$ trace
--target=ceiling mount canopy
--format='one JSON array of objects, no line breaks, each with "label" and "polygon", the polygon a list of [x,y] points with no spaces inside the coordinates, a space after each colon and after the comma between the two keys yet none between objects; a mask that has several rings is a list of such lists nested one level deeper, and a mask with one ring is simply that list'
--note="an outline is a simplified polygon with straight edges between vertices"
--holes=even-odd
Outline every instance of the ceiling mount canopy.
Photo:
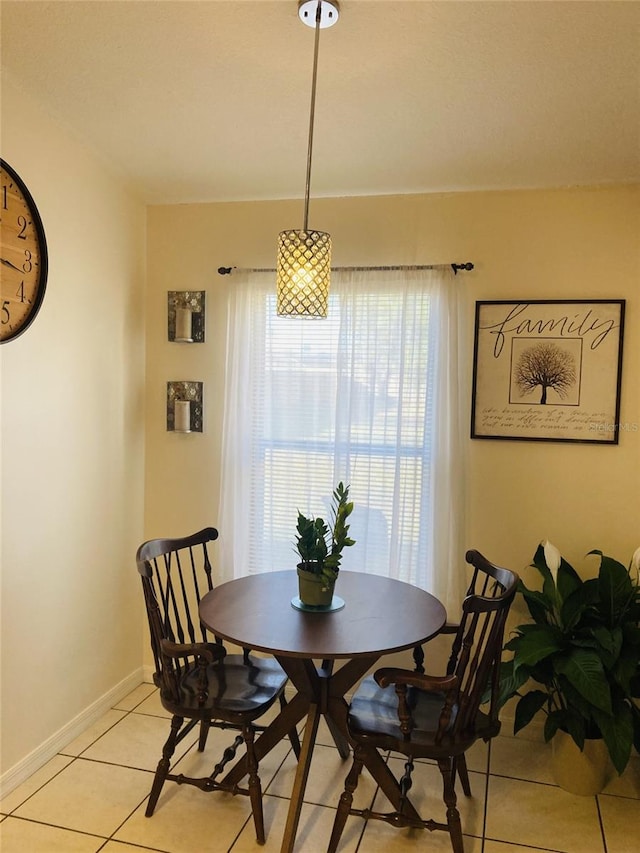
[{"label": "ceiling mount canopy", "polygon": [[330,27],[338,21],[339,9],[336,0],[300,0],[298,7],[299,16],[302,22],[315,28],[315,34],[309,128],[303,226],[302,230],[286,230],[279,234],[276,270],[277,302],[277,315],[289,316],[327,317],[331,256],[331,239],[328,233],[308,229],[308,217],[316,91],[319,38],[320,29]]},{"label": "ceiling mount canopy", "polygon": [[320,20],[319,25],[320,29],[331,27],[336,23],[339,17],[339,7],[338,3],[331,0],[321,0],[320,4],[317,0],[301,0],[298,4],[298,13],[301,21],[310,27],[315,28],[317,9],[320,5]]}]

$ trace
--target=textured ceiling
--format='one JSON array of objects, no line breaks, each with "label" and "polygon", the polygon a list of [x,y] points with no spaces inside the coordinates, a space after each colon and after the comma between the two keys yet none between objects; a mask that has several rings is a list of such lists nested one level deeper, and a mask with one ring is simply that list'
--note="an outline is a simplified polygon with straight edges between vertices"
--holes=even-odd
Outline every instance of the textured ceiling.
[{"label": "textured ceiling", "polygon": [[[479,2],[342,0],[339,24],[321,33],[311,196],[333,196],[575,185],[640,181],[640,2],[527,2]],[[298,22],[296,0],[170,0],[55,0],[3,0],[1,4],[2,73],[35,97],[72,132],[94,148],[151,203],[287,198],[301,197],[304,187],[314,31]]]}]

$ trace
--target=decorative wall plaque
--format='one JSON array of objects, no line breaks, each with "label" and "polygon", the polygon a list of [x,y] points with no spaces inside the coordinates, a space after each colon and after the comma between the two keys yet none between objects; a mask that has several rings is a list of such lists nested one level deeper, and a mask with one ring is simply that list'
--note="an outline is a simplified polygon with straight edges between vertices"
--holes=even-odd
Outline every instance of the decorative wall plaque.
[{"label": "decorative wall plaque", "polygon": [[203,343],[205,339],[205,291],[168,291],[168,340],[173,342],[192,343]]},{"label": "decorative wall plaque", "polygon": [[168,431],[187,433],[194,432],[203,432],[203,382],[181,381],[167,382],[166,427]]},{"label": "decorative wall plaque", "polygon": [[617,445],[621,431],[639,431],[638,423],[620,423],[619,414],[625,300],[536,301],[515,301],[476,302],[471,438],[478,438],[605,443]]}]

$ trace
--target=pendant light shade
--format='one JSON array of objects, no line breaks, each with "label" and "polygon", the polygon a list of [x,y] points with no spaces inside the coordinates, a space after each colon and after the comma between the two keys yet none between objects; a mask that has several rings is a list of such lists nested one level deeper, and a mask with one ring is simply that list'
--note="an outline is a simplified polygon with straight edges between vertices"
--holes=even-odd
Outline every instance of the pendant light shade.
[{"label": "pendant light shade", "polygon": [[326,317],[328,312],[328,301],[330,278],[331,248],[331,236],[325,232],[289,230],[280,233],[278,243],[278,252],[276,273],[277,293],[277,314],[316,317]]},{"label": "pendant light shade", "polygon": [[326,317],[328,312],[328,302],[331,262],[331,239],[328,233],[308,229],[308,215],[314,122],[319,36],[320,29],[331,26],[337,21],[339,12],[336,0],[300,0],[299,5],[299,17],[306,25],[315,27],[315,35],[305,195],[304,221],[302,230],[287,230],[280,233],[276,268],[277,314],[284,316]]}]

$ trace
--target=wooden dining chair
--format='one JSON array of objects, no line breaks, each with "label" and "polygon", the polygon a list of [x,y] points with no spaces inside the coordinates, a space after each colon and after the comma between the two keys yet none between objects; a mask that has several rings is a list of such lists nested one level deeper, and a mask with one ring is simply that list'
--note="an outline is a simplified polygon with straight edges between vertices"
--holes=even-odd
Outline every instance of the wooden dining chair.
[{"label": "wooden dining chair", "polygon": [[[471,796],[465,751],[478,739],[488,741],[500,731],[497,704],[501,655],[506,617],[515,595],[518,578],[514,572],[492,565],[478,551],[467,551],[466,560],[473,568],[473,575],[462,606],[462,614],[458,627],[446,626],[443,633],[455,632],[445,676],[437,676],[395,668],[382,668],[363,681],[352,699],[348,716],[349,735],[354,747],[354,757],[337,810],[327,853],[336,852],[348,815],[385,821],[397,827],[416,827],[449,832],[454,853],[464,853],[461,823],[456,804],[455,782],[458,777],[465,795]],[[443,797],[446,808],[446,822],[421,818],[409,798],[415,759],[431,759],[437,762],[443,780]],[[393,806],[393,810],[385,813],[353,808],[353,798],[363,766],[367,769]],[[387,750],[406,757],[403,776],[397,780],[382,756]],[[419,670],[422,661],[415,660]]]},{"label": "wooden dining chair", "polygon": [[[240,654],[228,654],[220,638],[210,635],[200,623],[198,609],[200,598],[213,588],[211,564],[207,545],[218,537],[218,531],[211,526],[182,539],[153,539],[141,544],[136,555],[137,568],[141,576],[149,624],[155,667],[154,678],[163,707],[172,714],[169,734],[156,770],[146,811],[147,818],[152,815],[166,780],[195,786],[204,791],[222,790],[250,796],[257,841],[265,842],[261,786],[254,746],[255,733],[265,728],[255,723],[278,699],[283,707],[286,703],[284,692],[287,676],[275,660],[255,657],[247,648]],[[193,778],[170,772],[170,763],[177,744],[199,725],[198,750],[204,751],[209,730],[212,726],[240,731],[207,778]],[[219,779],[226,764],[233,759],[243,741],[247,752],[248,788],[226,785]],[[295,752],[299,757],[300,745],[295,728],[289,736]]]}]

